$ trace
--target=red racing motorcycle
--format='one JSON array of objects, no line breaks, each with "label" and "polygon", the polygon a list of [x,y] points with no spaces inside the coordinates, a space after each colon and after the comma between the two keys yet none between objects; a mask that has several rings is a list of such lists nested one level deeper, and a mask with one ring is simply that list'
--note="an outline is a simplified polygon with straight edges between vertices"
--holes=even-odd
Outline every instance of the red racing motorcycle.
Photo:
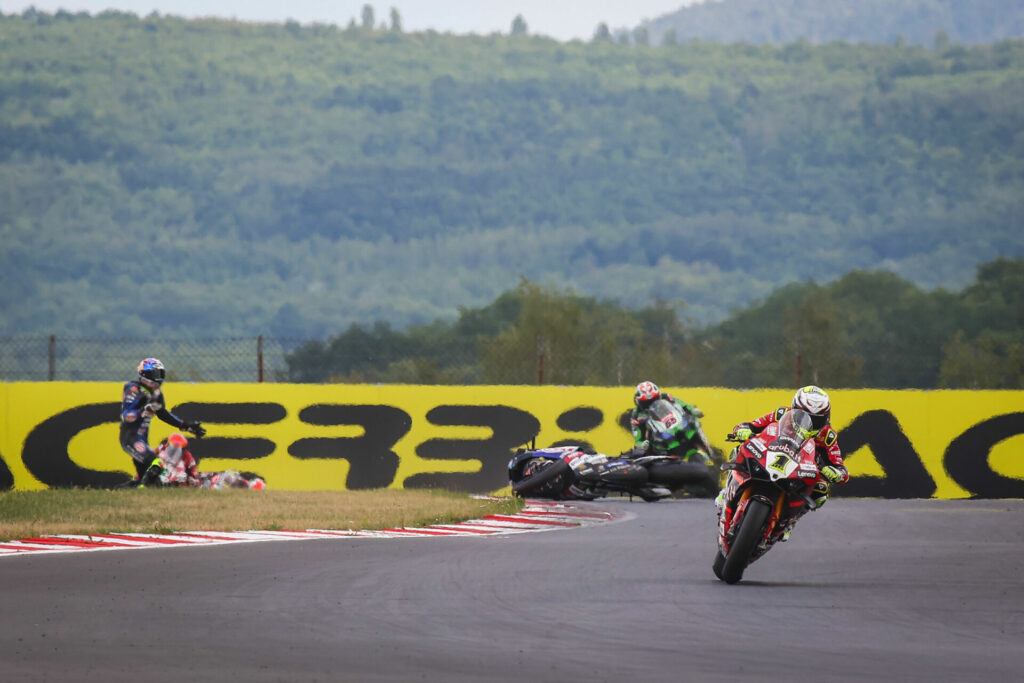
[{"label": "red racing motorcycle", "polygon": [[[729,471],[718,521],[718,550],[713,566],[714,574],[725,583],[734,584],[740,581],[748,565],[760,558],[782,538],[787,514],[806,506],[813,511],[817,506],[811,495],[819,481],[811,416],[803,410],[790,409],[782,418],[736,448],[728,462],[721,469]],[[727,440],[736,440],[732,434]]]}]

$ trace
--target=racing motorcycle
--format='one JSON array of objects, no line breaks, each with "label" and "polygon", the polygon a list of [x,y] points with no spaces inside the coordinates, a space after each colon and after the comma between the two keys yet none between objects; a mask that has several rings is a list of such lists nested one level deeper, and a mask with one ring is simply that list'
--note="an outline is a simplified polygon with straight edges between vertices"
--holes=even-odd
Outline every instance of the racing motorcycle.
[{"label": "racing motorcycle", "polygon": [[[718,578],[730,584],[739,582],[748,566],[766,553],[781,539],[786,529],[785,513],[805,505],[812,511],[818,507],[811,495],[819,481],[811,416],[803,410],[791,409],[776,423],[772,423],[761,432],[738,446],[722,469],[729,471],[718,521],[718,550],[713,565],[713,571]],[[734,435],[728,435],[726,440],[735,441]]]},{"label": "racing motorcycle", "polygon": [[508,463],[509,481],[514,494],[521,497],[549,498],[556,500],[592,500],[614,492],[638,497],[648,502],[654,502],[667,497],[689,485],[696,485],[707,491],[709,487],[717,490],[717,480],[712,473],[714,469],[702,463],[687,462],[679,456],[666,454],[610,456],[592,452],[574,444],[537,449],[518,449]]},{"label": "racing motorcycle", "polygon": [[646,436],[650,442],[650,452],[680,456],[688,462],[698,462],[711,466],[713,450],[702,429],[698,418],[684,411],[680,405],[659,398],[652,403],[647,410],[649,417],[646,423]]}]

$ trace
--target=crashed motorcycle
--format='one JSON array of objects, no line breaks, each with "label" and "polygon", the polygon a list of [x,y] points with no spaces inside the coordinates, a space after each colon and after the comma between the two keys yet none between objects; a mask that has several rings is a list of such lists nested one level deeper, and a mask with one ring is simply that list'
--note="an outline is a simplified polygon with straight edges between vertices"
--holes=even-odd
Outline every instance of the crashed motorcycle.
[{"label": "crashed motorcycle", "polygon": [[[803,410],[793,409],[786,412],[780,420],[738,446],[722,469],[729,472],[718,520],[718,550],[713,565],[714,574],[725,583],[734,584],[741,580],[747,567],[770,550],[783,536],[794,512],[816,509],[817,505],[811,495],[820,482],[811,416]],[[736,441],[734,435],[728,435],[727,440]]]},{"label": "crashed motorcycle", "polygon": [[556,500],[592,500],[613,493],[638,497],[647,502],[654,502],[670,496],[688,486],[697,486],[704,490],[708,488],[713,469],[702,463],[687,462],[679,456],[665,454],[639,455],[625,454],[614,456],[591,452],[575,445],[534,449],[518,449],[508,463],[509,481],[513,494],[522,497],[545,498]]}]

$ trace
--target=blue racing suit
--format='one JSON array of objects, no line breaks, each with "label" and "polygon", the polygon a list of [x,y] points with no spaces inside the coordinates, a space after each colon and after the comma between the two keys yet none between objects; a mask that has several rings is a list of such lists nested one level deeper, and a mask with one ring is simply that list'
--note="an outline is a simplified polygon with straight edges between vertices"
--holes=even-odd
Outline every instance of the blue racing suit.
[{"label": "blue racing suit", "polygon": [[132,457],[140,478],[157,457],[154,451],[147,442],[150,423],[155,414],[164,422],[180,429],[185,429],[185,421],[169,412],[164,403],[164,396],[160,388],[151,389],[136,381],[127,381],[124,386],[121,406],[120,425],[120,442],[122,449]]}]

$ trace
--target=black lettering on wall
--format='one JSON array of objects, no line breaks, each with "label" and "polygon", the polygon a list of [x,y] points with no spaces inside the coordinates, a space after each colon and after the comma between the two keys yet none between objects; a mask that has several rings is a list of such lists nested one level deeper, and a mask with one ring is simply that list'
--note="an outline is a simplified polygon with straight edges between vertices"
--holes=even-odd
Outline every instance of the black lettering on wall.
[{"label": "black lettering on wall", "polygon": [[603,420],[603,413],[599,409],[592,407],[577,407],[563,413],[557,418],[556,423],[560,429],[565,431],[580,432],[593,430],[602,424]]},{"label": "black lettering on wall", "polygon": [[0,491],[9,490],[13,488],[14,484],[13,476],[3,458],[2,454],[0,454]]},{"label": "black lettering on wall", "polygon": [[617,422],[620,427],[629,434],[632,440],[632,428],[631,426],[632,410],[628,410],[620,415]]},{"label": "black lettering on wall", "polygon": [[305,438],[292,443],[288,450],[292,456],[301,459],[347,459],[351,465],[346,481],[346,488],[354,490],[386,487],[392,483],[398,468],[399,456],[391,449],[410,429],[412,422],[411,417],[400,409],[385,405],[343,405],[317,404],[304,409],[298,414],[301,420],[309,424],[326,426],[357,425],[365,428],[365,434],[357,437],[319,438]]},{"label": "black lettering on wall", "polygon": [[[25,466],[38,480],[52,487],[82,487],[111,488],[127,481],[131,477],[123,472],[96,471],[80,467],[72,461],[68,452],[70,440],[78,433],[92,427],[119,421],[120,402],[78,406],[53,416],[36,426],[26,437],[22,457]],[[115,439],[111,443],[112,452],[123,453]],[[129,456],[124,454],[125,462],[129,463]]]},{"label": "black lettering on wall", "polygon": [[257,403],[253,402],[235,403],[215,403],[187,402],[174,406],[173,413],[185,420],[199,420],[205,422],[232,424],[270,424],[284,420],[288,413],[283,405],[275,403]]},{"label": "black lettering on wall", "polygon": [[[584,432],[592,430],[598,427],[602,424],[604,416],[601,410],[591,407],[576,407],[561,414],[556,421],[557,426],[565,431],[576,432]],[[597,452],[589,441],[571,438],[557,441],[550,446],[574,446],[591,453]]]},{"label": "black lettering on wall", "polygon": [[[214,403],[188,402],[174,406],[174,414],[185,420],[201,420],[209,431],[216,432],[215,428],[210,430],[210,423],[221,424],[264,425],[281,421],[288,415],[284,406],[276,403]],[[189,449],[198,462],[204,458],[217,458],[239,460],[248,460],[266,457],[274,452],[276,445],[273,441],[261,438],[227,437],[209,436],[202,439],[189,439]]]},{"label": "black lettering on wall", "polygon": [[515,448],[534,439],[540,431],[540,423],[533,415],[518,409],[504,406],[451,405],[435,407],[426,415],[431,424],[447,426],[483,426],[493,429],[493,435],[488,439],[431,439],[419,445],[415,451],[420,457],[431,459],[460,460],[478,460],[481,464],[481,471],[474,473],[423,473],[414,475],[403,481],[406,488],[439,488],[479,493],[491,491],[507,485],[507,463]]},{"label": "black lettering on wall", "polygon": [[1002,476],[994,471],[989,463],[990,452],[997,443],[1013,436],[1024,434],[1024,411],[994,417],[971,427],[949,445],[944,455],[944,467],[952,478],[976,497],[985,498],[1024,498],[1024,480]]},{"label": "black lettering on wall", "polygon": [[844,455],[851,454],[866,445],[870,448],[885,473],[885,477],[861,476],[853,477],[847,484],[833,488],[833,493],[838,496],[898,498],[927,498],[933,495],[937,487],[894,415],[886,410],[874,410],[861,414],[839,434],[839,444]]}]

